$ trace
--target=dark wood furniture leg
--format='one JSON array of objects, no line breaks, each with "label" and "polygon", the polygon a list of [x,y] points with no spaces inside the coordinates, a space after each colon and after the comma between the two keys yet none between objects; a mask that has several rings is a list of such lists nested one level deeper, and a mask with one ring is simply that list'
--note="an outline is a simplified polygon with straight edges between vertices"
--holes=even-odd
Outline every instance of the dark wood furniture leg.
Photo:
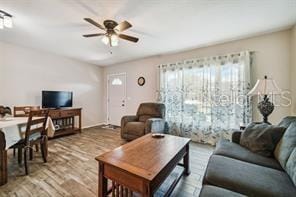
[{"label": "dark wood furniture leg", "polygon": [[0,132],[0,186],[6,184],[8,179],[7,168],[7,150],[5,149],[6,145],[4,133],[1,130]]},{"label": "dark wood furniture leg", "polygon": [[82,119],[81,112],[80,110],[79,117],[79,131],[81,134],[82,124]]},{"label": "dark wood furniture leg", "polygon": [[29,160],[33,160],[33,148],[29,150]]},{"label": "dark wood furniture leg", "polygon": [[47,136],[44,136],[40,143],[42,157],[45,163],[47,162],[48,150],[48,140]]},{"label": "dark wood furniture leg", "polygon": [[189,144],[187,144],[186,147],[186,152],[183,159],[184,165],[185,171],[184,169],[184,173],[187,177],[190,173],[190,169],[189,158]]},{"label": "dark wood furniture leg", "polygon": [[104,164],[100,162],[99,165],[99,178],[98,191],[98,195],[99,197],[103,197],[107,196],[107,180],[104,176]]},{"label": "dark wood furniture leg", "polygon": [[25,170],[25,174],[28,175],[29,174],[28,161],[28,153],[30,150],[30,148],[29,147],[25,147],[24,150],[24,160]]},{"label": "dark wood furniture leg", "polygon": [[18,154],[18,164],[21,164],[22,162],[22,148],[18,148],[17,150]]},{"label": "dark wood furniture leg", "polygon": [[153,192],[152,194],[150,183],[148,183],[150,182],[146,183],[146,192],[141,195],[144,197],[153,197]]}]

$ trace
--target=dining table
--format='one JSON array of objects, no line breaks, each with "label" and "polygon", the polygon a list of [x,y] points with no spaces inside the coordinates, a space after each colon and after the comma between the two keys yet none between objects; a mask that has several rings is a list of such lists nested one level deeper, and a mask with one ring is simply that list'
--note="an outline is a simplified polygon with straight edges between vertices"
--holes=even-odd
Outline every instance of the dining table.
[{"label": "dining table", "polygon": [[[7,117],[5,118],[1,118],[0,121],[0,186],[6,184],[8,180],[7,155],[7,150],[12,146],[18,142],[25,137],[26,126],[28,121],[28,117]],[[53,137],[55,132],[55,128],[53,123],[50,117],[48,117],[46,125],[47,133],[48,137]],[[43,117],[36,117],[32,119],[36,119],[41,118]]]}]

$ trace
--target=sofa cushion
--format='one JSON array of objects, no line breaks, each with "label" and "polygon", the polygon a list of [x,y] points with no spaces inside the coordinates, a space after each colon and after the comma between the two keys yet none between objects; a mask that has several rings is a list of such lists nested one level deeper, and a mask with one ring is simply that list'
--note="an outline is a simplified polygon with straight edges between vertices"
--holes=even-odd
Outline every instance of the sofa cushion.
[{"label": "sofa cushion", "polygon": [[223,188],[217,187],[210,185],[204,185],[201,190],[199,197],[245,197],[245,195],[240,194]]},{"label": "sofa cushion", "polygon": [[294,122],[290,124],[290,125],[286,130],[282,138],[279,143],[278,143],[274,152],[274,155],[284,169],[286,169],[286,164],[289,157],[293,150],[296,146],[296,122]]},{"label": "sofa cushion", "polygon": [[128,122],[125,127],[126,131],[126,133],[137,136],[141,136],[145,134],[145,123],[141,122]]},{"label": "sofa cushion", "polygon": [[204,179],[204,184],[208,184],[220,187],[249,196],[271,196],[284,197],[295,196],[296,192],[296,188],[293,183],[289,177],[285,172],[257,165],[234,159],[218,155],[212,155],[209,161]]},{"label": "sofa cushion", "polygon": [[295,146],[287,162],[286,166],[287,172],[290,177],[294,183],[295,187],[296,185],[296,148]]},{"label": "sofa cushion", "polygon": [[238,144],[230,142],[226,140],[220,140],[217,144],[215,150],[213,154],[218,155],[220,155],[240,160],[260,165],[280,170],[283,170],[281,166],[276,159],[262,156],[258,154],[254,153]]},{"label": "sofa cushion", "polygon": [[278,126],[288,128],[292,122],[296,122],[296,116],[288,116],[282,119],[282,120],[278,125]]},{"label": "sofa cushion", "polygon": [[251,123],[245,130],[241,135],[240,144],[248,149],[253,152],[267,157],[272,157],[273,155],[274,149],[284,133],[286,128],[282,127],[274,126],[264,123],[259,124],[253,123]]}]

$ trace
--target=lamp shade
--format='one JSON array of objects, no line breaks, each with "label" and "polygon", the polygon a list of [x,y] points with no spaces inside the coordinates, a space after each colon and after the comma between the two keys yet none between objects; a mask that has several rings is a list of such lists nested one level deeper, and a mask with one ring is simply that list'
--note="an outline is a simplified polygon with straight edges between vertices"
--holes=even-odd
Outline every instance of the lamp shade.
[{"label": "lamp shade", "polygon": [[264,79],[258,79],[255,85],[250,91],[248,94],[249,95],[270,95],[281,94],[281,90],[276,83],[275,80],[271,79],[267,79],[266,75]]}]

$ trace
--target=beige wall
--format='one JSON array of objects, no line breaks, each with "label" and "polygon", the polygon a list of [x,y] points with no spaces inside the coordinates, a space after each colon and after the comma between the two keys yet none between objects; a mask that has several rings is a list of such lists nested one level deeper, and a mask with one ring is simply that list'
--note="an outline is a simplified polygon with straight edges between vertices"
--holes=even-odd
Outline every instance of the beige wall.
[{"label": "beige wall", "polygon": [[292,28],[291,33],[291,77],[290,75],[291,79],[290,80],[291,84],[292,100],[292,104],[291,113],[294,115],[296,115],[296,25]]},{"label": "beige wall", "polygon": [[[247,50],[254,51],[255,55],[254,64],[252,70],[253,82],[254,84],[257,78],[263,78],[264,75],[274,78],[280,87],[285,90],[290,90],[290,30],[278,32],[240,40],[197,49],[179,53],[160,56],[156,56],[144,59],[109,66],[104,68],[104,80],[106,85],[106,78],[108,74],[120,73],[125,72],[127,75],[127,114],[135,114],[138,104],[145,101],[156,101],[157,79],[157,66],[160,64],[178,61],[186,59],[218,55]],[[277,123],[282,117],[290,114],[290,107],[276,107],[273,113],[270,117],[270,122]],[[146,79],[146,83],[143,87],[137,86],[137,78],[143,75]],[[261,116],[259,116],[257,111],[255,108],[254,116],[254,120],[261,120]],[[106,103],[106,88],[105,90],[104,103]],[[104,115],[106,119],[106,106]]]},{"label": "beige wall", "polygon": [[58,56],[49,53],[0,42],[0,104],[9,106],[20,105],[41,105],[41,90],[58,90],[73,91],[74,97],[74,107],[83,107],[83,119],[82,123],[84,127],[98,124],[104,120],[101,112],[102,110],[102,85],[103,72],[101,68],[97,66]]}]

